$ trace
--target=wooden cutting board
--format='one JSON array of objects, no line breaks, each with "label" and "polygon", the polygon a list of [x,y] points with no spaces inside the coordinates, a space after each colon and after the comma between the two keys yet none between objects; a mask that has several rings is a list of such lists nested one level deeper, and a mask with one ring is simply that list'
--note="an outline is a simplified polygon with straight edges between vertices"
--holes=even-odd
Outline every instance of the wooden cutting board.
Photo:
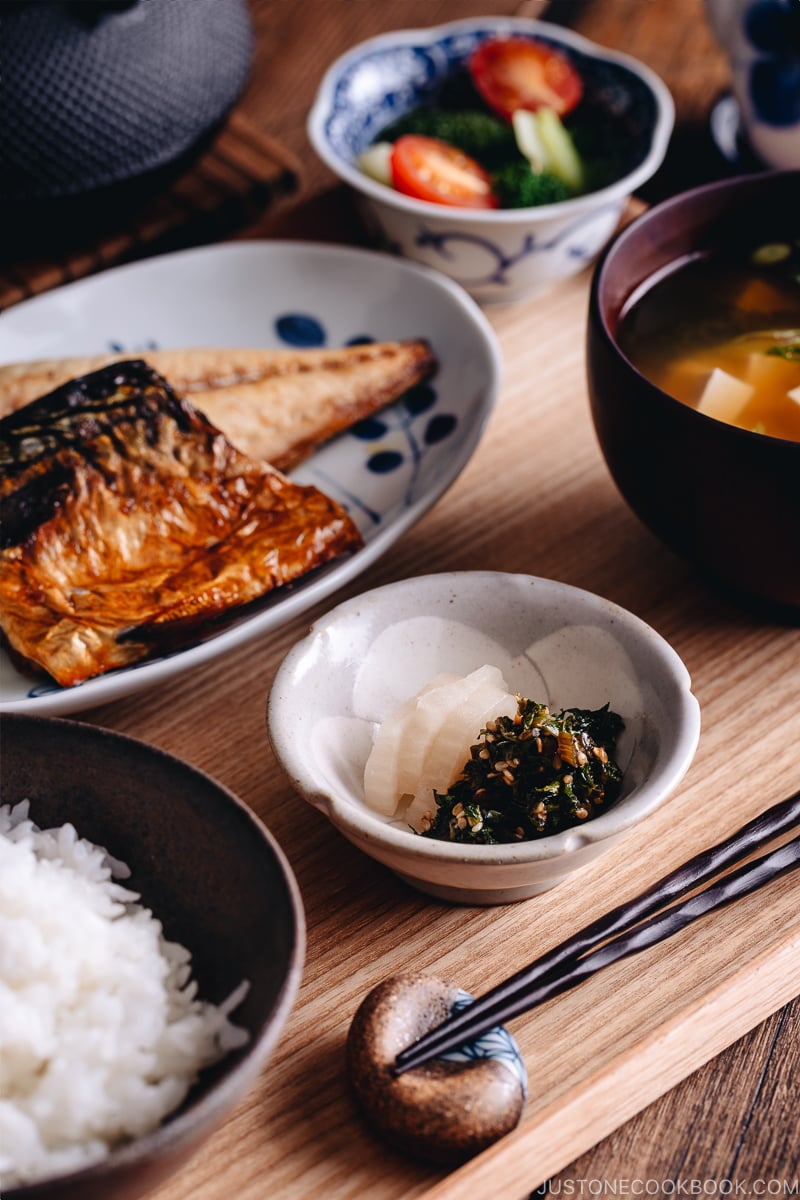
[{"label": "wooden cutting board", "polygon": [[455,486],[395,549],[336,599],[412,574],[477,567],[540,574],[599,592],[639,614],[671,642],[688,666],[703,713],[703,729],[695,762],[675,797],[598,860],[544,896],[498,908],[456,908],[418,894],[350,846],[291,790],[267,747],[264,710],[272,677],[283,656],[323,609],[164,688],[95,711],[86,717],[165,747],[212,773],[259,812],[286,851],[301,887],[308,921],[307,962],[300,993],[279,1048],[246,1101],[189,1166],[154,1194],[157,1200],[363,1199],[518,1200],[800,991],[800,879],[789,877],[686,930],[671,941],[605,971],[575,990],[512,1022],[530,1074],[530,1096],[518,1131],[463,1167],[447,1172],[414,1162],[377,1142],[363,1125],[346,1089],[342,1048],[353,1013],[367,991],[391,973],[423,968],[479,994],[613,905],[633,895],[798,786],[798,632],[743,613],[719,597],[646,531],[623,504],[604,466],[589,419],[583,352],[589,274],[584,274],[543,299],[487,310],[505,356],[502,396],[477,453]]}]

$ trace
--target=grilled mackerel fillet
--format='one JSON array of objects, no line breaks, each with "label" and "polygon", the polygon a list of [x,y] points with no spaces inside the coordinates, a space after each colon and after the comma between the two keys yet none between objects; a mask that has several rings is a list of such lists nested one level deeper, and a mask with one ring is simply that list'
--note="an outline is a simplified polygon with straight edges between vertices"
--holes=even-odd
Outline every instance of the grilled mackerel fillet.
[{"label": "grilled mackerel fillet", "polygon": [[[420,339],[400,342],[369,343],[336,349],[293,351],[206,349],[148,351],[144,356],[178,394],[189,398],[243,453],[264,460],[286,472],[330,438],[391,402],[432,373],[437,363],[428,344]],[[70,380],[120,360],[119,354],[37,361],[0,366],[0,418]]]},{"label": "grilled mackerel fillet", "polygon": [[361,545],[361,536],[345,511],[314,487],[300,487],[271,466],[244,455],[189,402],[177,397],[159,374],[143,361],[128,361],[79,377],[0,421],[0,627],[15,660],[48,673],[62,686],[71,686],[106,671],[173,648],[196,636],[198,627],[303,576],[307,572]]}]

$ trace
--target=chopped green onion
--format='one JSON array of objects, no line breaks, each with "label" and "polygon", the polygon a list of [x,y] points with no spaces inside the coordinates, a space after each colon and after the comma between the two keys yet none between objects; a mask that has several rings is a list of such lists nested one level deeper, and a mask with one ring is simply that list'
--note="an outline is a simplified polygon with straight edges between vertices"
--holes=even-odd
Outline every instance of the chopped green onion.
[{"label": "chopped green onion", "polygon": [[790,245],[783,243],[768,243],[761,246],[752,253],[751,258],[752,262],[758,265],[769,265],[781,262],[788,258],[792,252]]}]

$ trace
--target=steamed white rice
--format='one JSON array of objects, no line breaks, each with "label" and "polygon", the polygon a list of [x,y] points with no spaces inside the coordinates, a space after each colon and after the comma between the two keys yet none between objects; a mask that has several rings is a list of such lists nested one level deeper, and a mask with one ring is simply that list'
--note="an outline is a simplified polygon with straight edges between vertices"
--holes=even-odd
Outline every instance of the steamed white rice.
[{"label": "steamed white rice", "polygon": [[187,949],[165,940],[159,920],[137,902],[138,896],[114,881],[131,873],[102,849],[80,838],[71,824],[43,832],[29,820],[27,803],[0,809],[0,1190],[75,1170],[105,1157],[116,1143],[152,1130],[180,1104],[202,1068],[248,1039],[227,1017],[245,995],[246,983],[218,1008],[197,998]]}]

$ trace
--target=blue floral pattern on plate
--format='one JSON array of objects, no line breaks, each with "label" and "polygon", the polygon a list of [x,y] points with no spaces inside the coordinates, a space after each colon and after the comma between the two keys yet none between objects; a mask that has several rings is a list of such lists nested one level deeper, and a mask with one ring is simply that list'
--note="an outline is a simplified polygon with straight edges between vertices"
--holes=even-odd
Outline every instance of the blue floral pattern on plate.
[{"label": "blue floral pattern on plate", "polygon": [[[381,413],[356,424],[345,435],[363,443],[367,451],[363,460],[365,470],[376,475],[387,475],[406,467],[408,474],[405,503],[410,504],[414,501],[419,470],[427,447],[431,447],[455,433],[458,423],[458,416],[450,412],[435,412],[430,418],[425,415],[437,406],[438,395],[434,384],[427,383],[413,388]],[[281,339],[294,346],[318,347],[328,344],[323,320],[306,313],[284,314],[275,321],[275,332]],[[338,486],[321,468],[315,471],[317,484],[324,490],[337,491],[339,498],[352,510],[357,509],[374,524],[380,524],[381,515],[360,497],[357,491]],[[363,344],[375,339],[363,334],[347,338],[347,345]]]},{"label": "blue floral pattern on plate", "polygon": [[[427,446],[435,445],[455,432],[459,418],[451,413],[438,414],[428,420],[419,437],[414,426],[417,419],[436,405],[437,392],[430,383],[411,389],[381,413],[381,417],[372,417],[354,426],[345,435],[367,444],[385,437],[394,430],[402,432],[407,444],[407,451],[388,449],[371,451],[365,456],[364,465],[368,471],[382,475],[398,470],[409,460],[413,464],[406,502],[412,503],[418,469]],[[323,347],[328,342],[323,320],[308,313],[293,312],[279,315],[273,324],[279,340],[295,349]],[[109,340],[107,350],[125,356],[140,355],[159,348],[157,340],[151,337],[133,346],[126,346],[122,340]],[[355,492],[348,492],[338,488],[349,508],[358,508],[375,524],[380,524],[381,514],[361,500]],[[33,698],[61,691],[57,684],[45,681],[34,684],[26,695]],[[365,335],[357,335],[347,340],[348,345],[363,344],[375,340]],[[160,659],[153,657],[127,667],[125,671],[134,671]],[[321,481],[320,486],[336,486],[329,477]]]},{"label": "blue floral pattern on plate", "polygon": [[[409,460],[418,468],[426,446],[433,446],[453,434],[457,427],[459,417],[449,412],[437,413],[427,421],[420,435],[415,427],[415,420],[436,406],[437,394],[434,385],[426,383],[410,389],[378,417],[372,417],[356,424],[349,431],[349,436],[366,443],[382,440],[393,431],[401,431],[407,443],[407,453],[395,448],[371,451],[364,459],[366,469],[376,474],[386,474],[399,468]],[[320,348],[329,344],[323,320],[309,313],[291,312],[276,317],[274,324],[276,336],[288,346],[298,349]],[[109,350],[123,354],[141,353],[158,348],[157,340],[149,338],[142,345],[126,348],[121,340],[109,342]],[[379,514],[360,502],[355,494],[348,494],[347,499],[351,505],[360,506],[377,523],[380,519]],[[348,345],[365,344],[375,340],[366,335],[356,335],[346,340]],[[412,500],[416,471],[413,471],[408,500]]]},{"label": "blue floral pattern on plate", "polygon": [[[454,480],[470,458],[495,399],[499,382],[499,354],[487,321],[449,286],[409,265],[373,253],[323,245],[255,242],[197,248],[117,268],[20,304],[0,317],[0,361],[18,361],[26,350],[30,357],[103,352],[139,357],[158,347],[189,345],[335,346],[427,334],[440,362],[432,382],[412,390],[377,416],[324,445],[292,473],[299,483],[316,485],[347,506],[363,537],[363,548],[209,627],[191,646],[100,676],[72,689],[22,676],[5,652],[0,652],[0,710],[64,715],[154,686],[282,624],[366,569],[421,517]],[[54,318],[69,293],[72,324]],[[74,343],[76,327],[85,332],[79,348]]]}]

